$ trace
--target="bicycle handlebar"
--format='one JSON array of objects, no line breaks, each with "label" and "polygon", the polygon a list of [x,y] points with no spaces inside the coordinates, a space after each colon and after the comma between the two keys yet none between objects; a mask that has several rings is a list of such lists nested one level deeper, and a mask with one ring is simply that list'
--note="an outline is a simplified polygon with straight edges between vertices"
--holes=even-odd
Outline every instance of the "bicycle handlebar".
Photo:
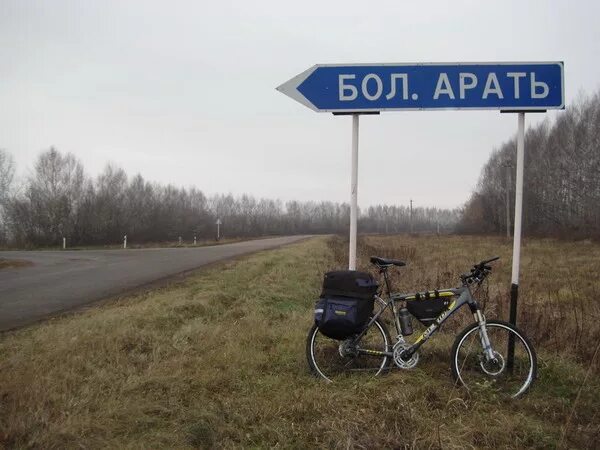
[{"label": "bicycle handlebar", "polygon": [[488,260],[481,261],[479,264],[480,266],[484,266],[492,262],[499,260],[500,258],[499,256],[495,256]]},{"label": "bicycle handlebar", "polygon": [[469,274],[464,274],[460,277],[464,284],[471,284],[474,282],[482,282],[491,271],[493,267],[487,264],[491,263],[500,259],[499,255],[490,259],[482,261],[472,267]]}]

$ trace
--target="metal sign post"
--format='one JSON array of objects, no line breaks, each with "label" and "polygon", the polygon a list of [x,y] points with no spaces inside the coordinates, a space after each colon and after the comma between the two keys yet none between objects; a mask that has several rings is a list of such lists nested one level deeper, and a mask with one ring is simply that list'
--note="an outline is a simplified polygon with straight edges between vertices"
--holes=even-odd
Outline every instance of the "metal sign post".
[{"label": "metal sign post", "polygon": [[357,222],[358,210],[357,199],[358,177],[358,150],[359,128],[359,114],[352,114],[352,152],[351,175],[351,193],[350,216],[349,256],[349,270],[356,270],[357,244]]},{"label": "metal sign post", "polygon": [[[520,112],[520,118],[524,111],[545,111],[549,109],[564,109],[564,66],[562,62],[483,62],[477,63],[346,64],[315,65],[279,86],[277,90],[315,111],[339,114],[353,114],[349,268],[354,271],[356,267],[358,143],[358,114],[377,114],[382,111],[419,110],[473,110],[482,109]],[[518,273],[518,255],[515,268],[513,264],[513,285],[518,286],[514,273]],[[515,239],[516,255],[520,246],[520,230],[519,239]],[[520,212],[521,204],[515,206]],[[515,237],[517,233],[517,226],[515,222]]]},{"label": "metal sign post", "polygon": [[[516,177],[515,206],[515,212],[513,240],[512,275],[511,279],[510,302],[509,321],[512,325],[516,325],[520,263],[520,257],[522,226],[523,179],[524,151],[524,132],[525,112],[518,112],[517,146]],[[514,335],[510,334],[508,345],[507,365],[509,369],[512,369],[514,361]]]},{"label": "metal sign post", "polygon": [[510,228],[510,199],[511,171],[512,165],[509,160],[504,163],[506,171],[505,194],[505,204],[506,226],[506,235],[508,241],[511,237]]}]

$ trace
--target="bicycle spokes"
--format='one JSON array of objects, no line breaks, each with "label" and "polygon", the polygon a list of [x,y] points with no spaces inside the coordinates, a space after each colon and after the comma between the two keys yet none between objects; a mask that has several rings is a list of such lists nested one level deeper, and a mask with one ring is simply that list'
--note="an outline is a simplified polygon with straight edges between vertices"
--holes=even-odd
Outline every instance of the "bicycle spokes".
[{"label": "bicycle spokes", "polygon": [[[475,391],[480,390],[515,397],[522,394],[533,381],[535,358],[529,345],[517,332],[506,325],[498,323],[487,323],[486,328],[489,347],[485,348],[482,344],[482,339],[477,327],[466,333],[459,345],[454,356],[456,369],[459,380],[468,388]],[[508,343],[512,334],[514,341],[514,351],[512,368],[508,365]]]},{"label": "bicycle spokes", "polygon": [[377,375],[387,367],[390,358],[385,354],[389,344],[387,334],[378,321],[361,337],[359,344],[354,343],[351,339],[340,341],[328,338],[321,334],[316,327],[309,337],[307,349],[307,354],[311,368],[316,374],[330,381],[335,377],[352,372],[371,372]]}]

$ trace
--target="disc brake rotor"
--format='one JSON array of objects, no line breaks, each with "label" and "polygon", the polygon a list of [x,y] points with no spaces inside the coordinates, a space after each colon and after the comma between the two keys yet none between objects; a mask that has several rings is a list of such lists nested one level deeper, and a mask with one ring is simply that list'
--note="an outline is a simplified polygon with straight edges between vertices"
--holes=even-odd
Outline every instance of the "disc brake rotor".
[{"label": "disc brake rotor", "polygon": [[504,359],[502,355],[496,351],[493,351],[494,356],[494,360],[488,361],[485,357],[480,360],[480,365],[482,370],[488,375],[495,377],[499,375],[503,372],[505,367],[505,363]]}]

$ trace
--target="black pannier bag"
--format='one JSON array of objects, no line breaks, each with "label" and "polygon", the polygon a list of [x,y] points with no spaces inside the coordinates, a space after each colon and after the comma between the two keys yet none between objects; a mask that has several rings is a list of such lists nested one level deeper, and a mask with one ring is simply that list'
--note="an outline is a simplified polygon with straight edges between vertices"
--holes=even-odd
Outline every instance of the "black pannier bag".
[{"label": "black pannier bag", "polygon": [[322,288],[321,299],[330,296],[349,297],[359,299],[371,300],[377,292],[378,286],[377,281],[368,273],[348,270],[342,271],[333,271],[325,274]]},{"label": "black pannier bag", "polygon": [[407,301],[406,306],[409,312],[420,321],[423,325],[427,326],[431,325],[440,314],[446,310],[451,302],[451,298],[424,298]]},{"label": "black pannier bag", "polygon": [[367,273],[354,271],[336,271],[325,274],[322,293],[315,306],[315,321],[321,333],[333,339],[343,340],[361,331],[368,321],[372,314],[374,305],[374,297],[377,291],[378,285],[371,275]]}]

